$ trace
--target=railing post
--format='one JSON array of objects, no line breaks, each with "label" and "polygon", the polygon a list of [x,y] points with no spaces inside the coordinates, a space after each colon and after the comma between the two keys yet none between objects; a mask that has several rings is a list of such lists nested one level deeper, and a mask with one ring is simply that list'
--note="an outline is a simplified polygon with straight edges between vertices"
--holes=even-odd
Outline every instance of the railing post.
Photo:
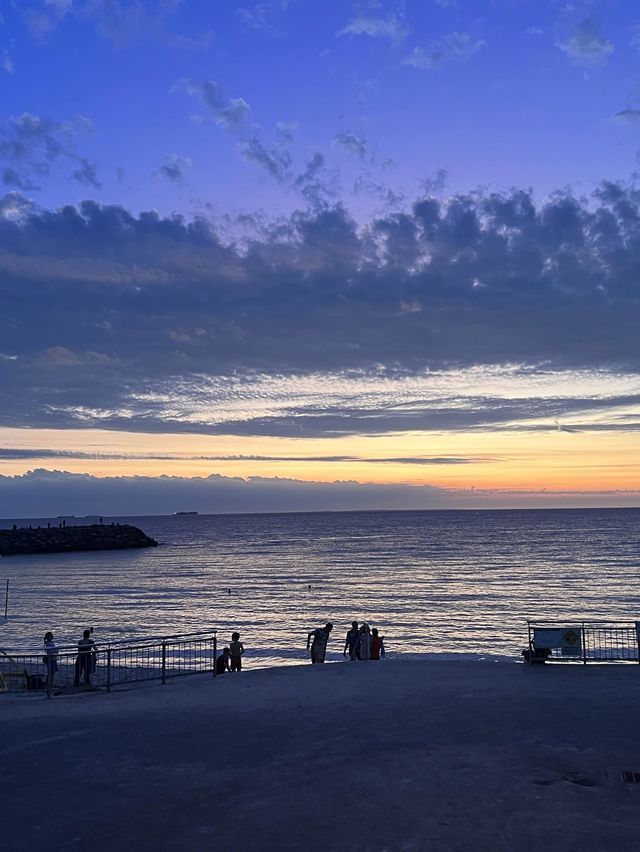
[{"label": "railing post", "polygon": [[166,684],[166,640],[163,639],[162,644],[162,666],[161,679],[163,684]]},{"label": "railing post", "polygon": [[583,621],[581,624],[581,635],[582,647],[583,665],[587,665],[587,658],[586,639],[585,624]]},{"label": "railing post", "polygon": [[529,654],[528,663],[531,664],[533,660],[533,648],[532,639],[531,624],[530,620],[527,620],[528,634],[528,642]]},{"label": "railing post", "polygon": [[213,676],[216,677],[217,675],[216,667],[217,653],[217,633],[214,633],[213,640]]},{"label": "railing post", "polygon": [[107,649],[107,667],[106,684],[106,688],[107,692],[111,692],[111,646],[109,645]]}]

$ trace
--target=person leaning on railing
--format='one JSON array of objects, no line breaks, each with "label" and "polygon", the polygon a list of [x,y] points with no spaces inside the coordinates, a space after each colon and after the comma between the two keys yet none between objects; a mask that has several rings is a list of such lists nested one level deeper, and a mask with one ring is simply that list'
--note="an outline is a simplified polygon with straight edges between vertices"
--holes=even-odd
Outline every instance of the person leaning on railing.
[{"label": "person leaning on railing", "polygon": [[74,683],[74,687],[80,686],[80,677],[84,672],[84,684],[88,686],[91,684],[91,675],[95,669],[97,646],[91,636],[91,632],[88,628],[83,631],[83,637],[78,644],[78,655],[75,662]]}]

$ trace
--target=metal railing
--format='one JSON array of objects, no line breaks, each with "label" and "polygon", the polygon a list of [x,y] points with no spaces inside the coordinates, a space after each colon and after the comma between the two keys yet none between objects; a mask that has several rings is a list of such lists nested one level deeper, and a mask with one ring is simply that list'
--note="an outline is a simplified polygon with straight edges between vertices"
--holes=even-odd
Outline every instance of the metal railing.
[{"label": "metal railing", "polygon": [[[553,661],[588,663],[623,662],[640,663],[640,622],[592,621],[547,621],[527,620],[529,647],[529,660],[535,662],[544,660]],[[546,649],[548,655],[539,656]]]},{"label": "metal railing", "polygon": [[54,654],[44,651],[0,651],[0,692],[33,691],[43,692],[49,697],[58,694],[91,689],[102,689],[109,691],[120,686],[148,681],[158,680],[165,684],[171,678],[199,673],[215,673],[215,662],[217,654],[217,630],[211,630],[126,642],[112,642],[99,645],[95,651],[79,652],[78,648],[60,647]]}]

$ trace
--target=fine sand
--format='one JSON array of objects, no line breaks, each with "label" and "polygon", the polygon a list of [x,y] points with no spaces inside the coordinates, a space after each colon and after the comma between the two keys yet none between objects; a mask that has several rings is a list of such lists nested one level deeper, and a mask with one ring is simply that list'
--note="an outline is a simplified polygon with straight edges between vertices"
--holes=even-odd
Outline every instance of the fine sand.
[{"label": "fine sand", "polygon": [[225,852],[351,850],[355,852],[467,850],[530,850],[591,852],[640,849],[640,786],[621,782],[621,771],[640,771],[640,666],[527,666],[506,662],[388,660],[377,663],[350,663],[243,672],[218,678],[202,675],[132,690],[46,699],[38,695],[0,695],[1,841],[2,850],[221,850]]}]

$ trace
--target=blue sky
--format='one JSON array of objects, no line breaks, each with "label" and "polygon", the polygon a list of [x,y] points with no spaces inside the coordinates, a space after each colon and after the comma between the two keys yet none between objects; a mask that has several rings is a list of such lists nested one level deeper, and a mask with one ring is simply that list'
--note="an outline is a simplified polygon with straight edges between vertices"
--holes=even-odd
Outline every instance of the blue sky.
[{"label": "blue sky", "polygon": [[[448,191],[466,191],[481,185],[530,187],[542,194],[570,185],[586,193],[602,178],[626,178],[635,170],[639,122],[634,112],[616,120],[615,114],[639,107],[637,17],[633,2],[494,2],[422,3],[274,2],[248,4],[192,0],[188,3],[133,0],[36,0],[31,4],[8,4],[0,31],[4,71],[1,78],[4,117],[28,113],[62,123],[85,117],[92,127],[75,126],[71,132],[75,154],[96,166],[92,197],[138,209],[193,212],[211,203],[218,215],[247,208],[285,212],[301,202],[292,184],[315,154],[321,154],[341,195],[365,215],[386,202],[381,188],[410,197],[420,191],[421,182],[446,169]],[[52,175],[34,181],[40,203],[56,206],[83,197],[83,184],[71,177],[77,167],[63,155],[51,164]],[[223,102],[241,101],[248,106],[243,128],[223,126],[195,90],[206,80],[218,84]],[[241,151],[248,138],[257,137],[266,151],[286,150],[292,161],[279,180]],[[183,180],[172,180],[160,170],[174,156],[186,162]],[[282,142],[276,126],[287,125],[291,138]]]},{"label": "blue sky", "polygon": [[[0,23],[0,492],[3,502],[20,493],[42,514],[41,480],[60,487],[58,504],[80,475],[114,489],[137,475],[174,477],[180,488],[235,479],[303,482],[306,495],[320,482],[325,507],[335,504],[392,506],[519,505],[637,505],[640,499],[640,374],[638,274],[640,267],[640,11],[634,2],[527,0],[384,2],[269,0],[261,3],[202,0],[18,0],[3,4]],[[375,490],[346,492],[335,483],[346,481]],[[225,506],[213,495],[205,508]]]}]

